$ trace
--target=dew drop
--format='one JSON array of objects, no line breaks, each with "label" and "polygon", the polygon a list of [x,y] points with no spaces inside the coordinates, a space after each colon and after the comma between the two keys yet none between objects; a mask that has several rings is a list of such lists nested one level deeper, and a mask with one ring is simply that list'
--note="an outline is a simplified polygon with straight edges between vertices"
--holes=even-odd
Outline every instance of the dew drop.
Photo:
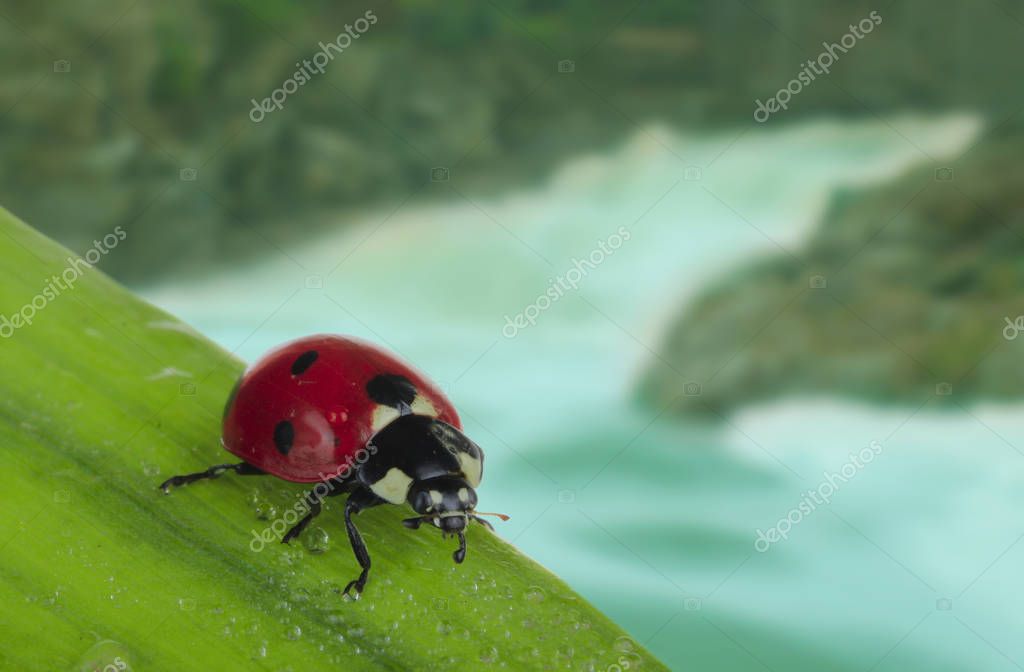
[{"label": "dew drop", "polygon": [[278,518],[278,511],[276,506],[271,502],[261,497],[256,497],[254,500],[254,510],[256,518],[260,520],[270,520]]},{"label": "dew drop", "polygon": [[316,526],[308,529],[302,534],[303,544],[307,551],[314,554],[320,554],[325,552],[329,547],[330,541],[329,534],[322,527]]}]

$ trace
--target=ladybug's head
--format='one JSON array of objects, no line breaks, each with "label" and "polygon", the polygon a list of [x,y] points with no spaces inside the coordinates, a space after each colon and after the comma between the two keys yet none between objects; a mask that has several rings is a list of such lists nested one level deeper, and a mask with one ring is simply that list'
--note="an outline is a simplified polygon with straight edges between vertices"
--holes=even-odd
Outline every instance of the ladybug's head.
[{"label": "ladybug's head", "polygon": [[460,563],[464,560],[466,553],[465,529],[477,503],[477,496],[474,490],[463,477],[448,475],[413,482],[410,488],[407,502],[420,515],[403,521],[406,526],[414,529],[419,527],[422,522],[428,522],[441,529],[445,536],[452,533],[459,538],[459,547],[453,555],[455,562]]},{"label": "ladybug's head", "polygon": [[468,519],[477,503],[477,495],[464,478],[456,476],[442,476],[414,482],[410,488],[408,496],[408,503],[424,520],[433,524],[446,533],[458,533],[466,528]]}]

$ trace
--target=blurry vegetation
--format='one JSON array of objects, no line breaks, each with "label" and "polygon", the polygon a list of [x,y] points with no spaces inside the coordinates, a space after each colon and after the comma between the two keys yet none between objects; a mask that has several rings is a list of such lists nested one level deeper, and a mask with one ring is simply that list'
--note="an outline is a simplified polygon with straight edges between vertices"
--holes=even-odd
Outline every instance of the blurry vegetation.
[{"label": "blurry vegetation", "polygon": [[[271,0],[183,0],[173,3],[126,0],[8,0],[0,13],[0,152],[0,200],[77,250],[119,224],[130,233],[122,251],[105,261],[105,269],[122,278],[141,281],[173,268],[181,271],[308,237],[324,213],[386,200],[451,195],[445,187],[428,182],[432,166],[447,166],[460,189],[498,189],[540,178],[564,156],[614,143],[640,123],[653,119],[674,123],[750,124],[754,99],[770,96],[821,50],[821,41],[837,39],[876,6],[863,2],[819,3],[778,0],[623,3],[521,0],[497,3],[460,0],[439,5],[422,0],[347,2]],[[1024,91],[992,83],[1019,81],[1023,65],[1016,53],[1018,27],[997,3],[936,5],[919,0],[906,0],[881,11],[884,21],[824,79],[802,91],[783,121],[827,111],[872,115],[909,107],[926,109],[973,108],[992,115],[1019,107]],[[380,18],[376,25],[258,125],[248,119],[253,100],[265,98],[295,71],[295,63],[311,56],[369,8]],[[571,75],[557,72],[561,59],[576,61]],[[197,169],[195,181],[179,179],[182,168]],[[70,60],[70,72],[56,72],[55,60]]]},{"label": "blurry vegetation", "polygon": [[[641,383],[641,395],[658,406],[689,413],[725,413],[745,403],[787,395],[842,394],[859,398],[917,405],[934,396],[938,402],[1019,397],[1024,390],[1024,370],[1017,350],[1003,337],[1004,329],[1024,312],[1024,174],[1020,169],[1024,148],[1024,123],[1008,122],[991,129],[965,156],[947,168],[923,167],[910,172],[892,184],[836,195],[820,226],[803,249],[755,263],[699,296],[677,317],[662,348],[672,365],[654,362]],[[686,382],[702,382],[701,394],[687,394]]]}]

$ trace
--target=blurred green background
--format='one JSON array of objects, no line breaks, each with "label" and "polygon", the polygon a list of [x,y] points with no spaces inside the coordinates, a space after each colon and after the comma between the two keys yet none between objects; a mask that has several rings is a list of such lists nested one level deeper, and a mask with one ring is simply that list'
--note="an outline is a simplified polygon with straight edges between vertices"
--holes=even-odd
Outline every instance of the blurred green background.
[{"label": "blurred green background", "polygon": [[[437,378],[461,410],[467,429],[489,454],[481,507],[513,515],[499,532],[579,589],[675,670],[1009,670],[1024,665],[1021,562],[1020,332],[1024,330],[1024,130],[1023,2],[1010,0],[967,3],[749,0],[602,2],[382,2],[6,0],[0,9],[0,204],[82,254],[119,225],[128,235],[98,266],[250,361],[283,340],[315,332],[353,333],[391,347]],[[375,19],[272,109],[252,110],[368,12]],[[789,86],[786,105],[761,122],[754,111]]]}]

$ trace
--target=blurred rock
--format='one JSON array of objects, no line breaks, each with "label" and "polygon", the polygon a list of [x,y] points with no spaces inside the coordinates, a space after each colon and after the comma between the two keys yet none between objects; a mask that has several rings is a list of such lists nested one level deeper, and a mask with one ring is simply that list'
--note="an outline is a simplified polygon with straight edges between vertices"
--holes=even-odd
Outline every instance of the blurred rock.
[{"label": "blurred rock", "polygon": [[[640,397],[678,413],[723,414],[749,403],[793,395],[830,395],[919,406],[929,399],[948,404],[984,399],[1012,399],[1024,395],[1024,338],[1017,339],[1016,323],[1024,335],[1024,274],[1024,174],[1019,167],[1024,151],[1024,126],[1018,123],[994,127],[947,172],[929,165],[912,171],[890,185],[837,195],[804,249],[750,264],[703,293],[677,316],[659,350],[669,362],[652,361],[639,387]],[[686,394],[688,382],[701,383],[700,394]]]}]

